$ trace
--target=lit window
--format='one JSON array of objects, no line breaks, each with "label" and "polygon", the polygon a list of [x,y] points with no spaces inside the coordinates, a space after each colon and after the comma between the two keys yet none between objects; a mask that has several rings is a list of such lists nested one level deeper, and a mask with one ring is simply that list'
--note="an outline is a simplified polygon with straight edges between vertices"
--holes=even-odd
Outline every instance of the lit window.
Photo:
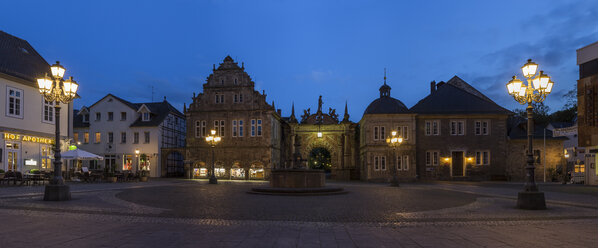
[{"label": "lit window", "polygon": [[75,132],[73,134],[73,138],[75,143],[79,142],[79,133]]},{"label": "lit window", "polygon": [[101,134],[100,132],[96,132],[95,135],[95,143],[100,143],[101,141]]},{"label": "lit window", "polygon": [[87,144],[89,143],[89,132],[85,132],[84,135],[84,143]]}]

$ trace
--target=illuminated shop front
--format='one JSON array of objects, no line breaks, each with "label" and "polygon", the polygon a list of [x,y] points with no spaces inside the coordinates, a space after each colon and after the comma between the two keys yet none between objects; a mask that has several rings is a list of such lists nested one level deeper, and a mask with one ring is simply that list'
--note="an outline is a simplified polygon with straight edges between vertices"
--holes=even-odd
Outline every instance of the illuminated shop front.
[{"label": "illuminated shop front", "polygon": [[242,167],[241,169],[238,162],[232,166],[232,167],[230,171],[230,178],[233,179],[245,179],[245,171]]},{"label": "illuminated shop front", "polygon": [[216,177],[218,178],[222,178],[226,176],[226,171],[222,163],[221,162],[217,162],[215,165],[214,172]]},{"label": "illuminated shop front", "polygon": [[32,169],[38,169],[44,171],[48,171],[52,170],[52,159],[53,155],[52,146],[54,142],[53,138],[14,132],[3,132],[0,137],[0,165],[0,169],[7,171],[17,171],[26,172]]},{"label": "illuminated shop front", "polygon": [[264,179],[264,170],[263,165],[259,164],[253,164],[250,169],[249,172],[250,179]]}]

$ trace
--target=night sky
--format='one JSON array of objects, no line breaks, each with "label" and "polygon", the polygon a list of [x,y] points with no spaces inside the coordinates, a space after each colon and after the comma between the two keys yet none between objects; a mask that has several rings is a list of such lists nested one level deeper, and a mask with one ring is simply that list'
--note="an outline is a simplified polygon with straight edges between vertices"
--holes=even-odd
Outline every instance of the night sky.
[{"label": "night sky", "polygon": [[51,64],[58,59],[67,69],[66,76],[73,76],[80,84],[81,99],[75,101],[75,107],[88,106],[110,93],[133,102],[147,102],[152,100],[159,101],[165,96],[176,107],[182,110],[183,103],[189,104],[194,91],[200,93],[213,64],[219,64],[227,54],[240,63],[245,61],[245,68],[256,84],[256,90],[265,90],[269,104],[273,101],[288,117],[293,100],[298,114],[307,108],[316,109],[318,95],[323,95],[324,109],[336,108],[340,116],[347,100],[352,121],[359,121],[367,105],[379,96],[378,89],[383,81],[383,71],[387,68],[387,82],[392,88],[391,95],[410,107],[429,94],[429,81],[447,81],[456,74],[506,109],[522,108],[506,92],[505,83],[515,74],[521,78],[520,67],[531,57],[555,82],[554,92],[547,99],[551,112],[561,109],[564,103],[563,94],[574,88],[577,79],[576,50],[598,40],[598,1],[313,1],[23,1],[3,1],[0,30],[26,40]]}]

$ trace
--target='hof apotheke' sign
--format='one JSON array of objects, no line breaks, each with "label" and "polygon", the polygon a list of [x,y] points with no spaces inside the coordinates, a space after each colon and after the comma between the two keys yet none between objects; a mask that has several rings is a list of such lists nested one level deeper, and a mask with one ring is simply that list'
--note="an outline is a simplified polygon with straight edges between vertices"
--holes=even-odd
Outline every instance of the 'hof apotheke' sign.
[{"label": "'hof apotheke' sign", "polygon": [[54,144],[54,139],[49,138],[39,137],[27,135],[8,133],[4,133],[4,139],[7,140],[14,140],[30,142],[46,144]]}]

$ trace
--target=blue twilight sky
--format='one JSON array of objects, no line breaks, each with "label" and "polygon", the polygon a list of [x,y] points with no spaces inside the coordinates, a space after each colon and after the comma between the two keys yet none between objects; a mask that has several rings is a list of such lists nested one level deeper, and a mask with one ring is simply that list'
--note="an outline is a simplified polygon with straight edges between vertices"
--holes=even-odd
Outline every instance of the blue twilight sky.
[{"label": "blue twilight sky", "polygon": [[523,1],[519,0],[483,1],[298,1],[201,1],[197,0],[147,1],[104,0],[100,1],[22,1],[3,1],[0,29],[28,41],[50,64],[59,59],[67,69],[67,76],[73,76],[80,84],[80,99],[75,102],[75,107],[89,106],[110,92],[132,102],[152,101],[152,86],[156,102],[164,97],[178,108],[191,101],[192,92],[200,92],[213,64],[221,62],[227,54],[245,64],[246,70],[256,83],[256,90],[266,90],[268,102],[274,101],[287,117],[293,100],[298,114],[308,107],[316,108],[318,95],[323,95],[324,109],[336,108],[340,116],[347,100],[352,121],[359,121],[367,105],[379,95],[378,89],[383,82],[383,69],[387,68],[388,83],[392,88],[391,95],[410,107],[429,94],[429,81],[446,81],[456,74],[507,109],[521,108],[506,92],[505,84],[514,73],[520,76],[520,68],[530,57],[554,79],[555,87],[547,102],[552,111],[561,109],[564,102],[561,95],[574,87],[578,76],[575,50],[598,40],[598,1]]}]

